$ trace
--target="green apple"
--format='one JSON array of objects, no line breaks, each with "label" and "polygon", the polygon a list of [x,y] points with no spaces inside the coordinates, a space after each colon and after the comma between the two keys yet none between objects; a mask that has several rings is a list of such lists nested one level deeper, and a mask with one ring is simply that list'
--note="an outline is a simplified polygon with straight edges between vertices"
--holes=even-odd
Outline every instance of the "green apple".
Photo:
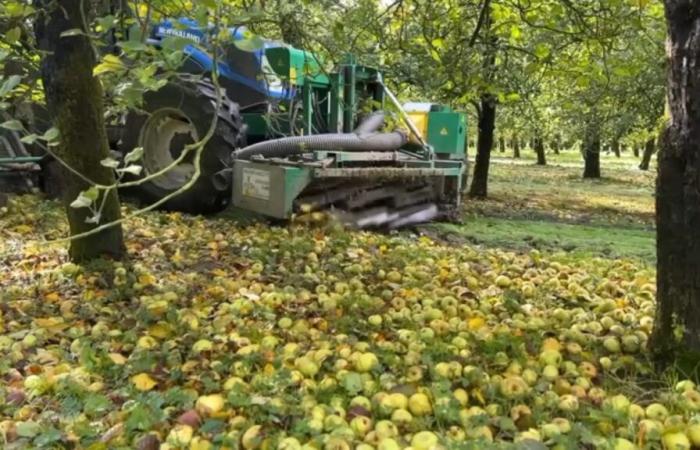
[{"label": "green apple", "polygon": [[621,350],[621,345],[617,337],[611,336],[606,338],[603,342],[603,346],[608,352],[613,353],[619,353]]},{"label": "green apple", "polygon": [[391,416],[391,421],[397,424],[405,424],[409,423],[413,421],[413,417],[409,411],[405,409],[396,409]]},{"label": "green apple", "polygon": [[416,393],[411,396],[408,401],[408,408],[413,415],[420,416],[427,415],[432,413],[432,408],[431,403],[429,398],[426,394],[422,393]]},{"label": "green apple", "polygon": [[553,365],[546,365],[542,371],[542,377],[549,381],[552,381],[559,377],[559,371],[557,367]]},{"label": "green apple", "polygon": [[314,377],[318,373],[319,367],[317,363],[312,359],[308,357],[305,356],[295,359],[295,365],[296,369],[300,371],[304,375],[308,377]]},{"label": "green apple", "polygon": [[431,450],[437,447],[439,443],[438,437],[433,433],[429,431],[421,431],[415,434],[414,434],[411,440],[411,447],[416,450]]},{"label": "green apple", "polygon": [[386,438],[390,438],[397,437],[399,433],[398,429],[394,423],[388,420],[380,420],[375,426],[374,432],[375,431],[378,439],[381,440]]},{"label": "green apple", "polygon": [[191,426],[182,424],[176,424],[170,431],[166,439],[167,443],[176,447],[185,447],[189,444],[192,439],[194,430]]},{"label": "green apple", "polygon": [[539,356],[539,360],[542,365],[550,365],[557,366],[561,363],[562,359],[561,353],[557,350],[546,350],[541,352]]},{"label": "green apple", "polygon": [[561,396],[558,404],[559,409],[566,412],[573,412],[578,410],[579,406],[579,402],[576,396],[570,394],[566,394]]},{"label": "green apple", "polygon": [[608,398],[608,405],[614,410],[621,413],[628,414],[631,403],[629,399],[625,396],[621,394]]},{"label": "green apple", "polygon": [[694,389],[687,389],[681,394],[682,398],[682,403],[683,407],[687,410],[694,411],[700,411],[700,392]]},{"label": "green apple", "polygon": [[561,434],[561,430],[556,424],[552,423],[548,423],[540,426],[540,431],[542,435],[546,440],[551,439]]},{"label": "green apple", "polygon": [[378,314],[374,314],[374,315],[369,316],[367,322],[371,325],[377,327],[381,325],[383,321],[382,316]]},{"label": "green apple", "polygon": [[696,423],[692,424],[689,424],[686,429],[686,433],[691,443],[695,447],[700,447],[700,423]]},{"label": "green apple", "polygon": [[637,421],[644,418],[645,416],[645,409],[643,408],[639,405],[633,403],[629,406],[628,411],[628,415],[633,421]]},{"label": "green apple", "polygon": [[656,441],[660,440],[664,430],[663,424],[656,420],[648,419],[644,419],[639,421],[639,427],[638,425],[640,439],[646,441]]},{"label": "green apple", "polygon": [[618,437],[614,439],[613,446],[613,450],[637,450],[638,447],[634,444],[628,440],[623,438]]},{"label": "green apple", "polygon": [[366,352],[361,354],[360,354],[355,362],[355,369],[359,372],[364,373],[369,372],[375,368],[380,364],[376,355],[370,352]]},{"label": "green apple", "polygon": [[677,382],[675,386],[675,390],[678,392],[683,392],[689,390],[695,389],[696,386],[694,382],[690,380],[682,380],[678,382]]},{"label": "green apple", "polygon": [[659,403],[652,403],[646,407],[645,412],[647,418],[654,420],[660,421],[664,421],[668,417],[669,413],[666,407]]},{"label": "green apple", "polygon": [[519,376],[509,376],[500,381],[500,391],[503,396],[510,399],[514,399],[519,398],[525,395],[529,392],[530,388],[523,378]]},{"label": "green apple", "polygon": [[352,448],[350,444],[346,440],[339,436],[332,436],[324,443],[324,450],[351,450]]},{"label": "green apple", "polygon": [[292,437],[287,437],[278,442],[277,450],[301,450],[302,447],[300,442],[296,438]]},{"label": "green apple", "polygon": [[395,439],[391,438],[383,438],[379,443],[377,447],[377,450],[401,450],[401,447]]},{"label": "green apple", "polygon": [[676,431],[678,432],[670,432],[663,434],[662,438],[662,442],[665,449],[672,450],[688,450],[692,447],[689,439],[684,432]]},{"label": "green apple", "polygon": [[263,438],[264,438],[261,425],[255,425],[248,428],[243,435],[241,439],[241,444],[245,450],[250,450],[259,448],[262,444]]}]

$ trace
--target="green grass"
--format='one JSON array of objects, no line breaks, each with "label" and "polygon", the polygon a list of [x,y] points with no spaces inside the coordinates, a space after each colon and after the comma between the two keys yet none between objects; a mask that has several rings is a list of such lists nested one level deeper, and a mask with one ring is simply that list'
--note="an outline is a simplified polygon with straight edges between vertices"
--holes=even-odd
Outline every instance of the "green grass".
[{"label": "green grass", "polygon": [[[620,159],[611,153],[601,153],[601,166],[609,168],[632,169],[636,169],[639,164],[640,158],[635,157],[631,151],[626,151],[622,153]],[[557,155],[548,150],[546,155],[548,164],[555,165],[576,165],[582,167],[583,163],[580,151],[577,149],[568,149],[561,152]],[[508,148],[502,153],[495,149],[492,153],[493,160],[520,163],[536,162],[536,155],[534,150],[527,148],[521,149],[521,157],[518,159],[513,158],[513,154],[512,149]],[[650,165],[650,170],[655,170],[656,162],[656,155],[653,155]],[[470,155],[475,155],[475,149],[470,149]]]},{"label": "green grass", "polygon": [[538,249],[550,252],[564,251],[579,256],[602,256],[612,258],[638,258],[651,263],[655,258],[655,235],[653,231],[636,228],[629,228],[561,223],[550,221],[469,216],[462,225],[442,223],[428,226],[428,229],[438,232],[444,239],[464,239],[471,242],[489,247],[499,247],[520,250]]},{"label": "green grass", "polygon": [[491,217],[551,220],[572,223],[630,226],[654,228],[654,188],[655,172],[602,165],[602,179],[593,180],[581,178],[581,167],[555,165],[539,166],[532,164],[510,164],[495,159],[491,166],[489,180],[489,198],[484,201],[466,200],[466,209],[468,213]]},{"label": "green grass", "polygon": [[525,251],[535,248],[549,252],[565,252],[577,257],[636,258],[650,263],[655,260],[654,197],[655,170],[641,171],[637,168],[638,160],[629,152],[621,158],[605,154],[601,155],[601,180],[582,179],[583,164],[579,152],[572,150],[556,155],[548,154],[548,166],[536,166],[534,152],[524,149],[521,160],[512,160],[512,153],[494,153],[489,176],[489,197],[484,200],[465,199],[462,224],[432,224],[422,228],[425,232],[446,240],[467,241],[489,247],[496,247]]}]

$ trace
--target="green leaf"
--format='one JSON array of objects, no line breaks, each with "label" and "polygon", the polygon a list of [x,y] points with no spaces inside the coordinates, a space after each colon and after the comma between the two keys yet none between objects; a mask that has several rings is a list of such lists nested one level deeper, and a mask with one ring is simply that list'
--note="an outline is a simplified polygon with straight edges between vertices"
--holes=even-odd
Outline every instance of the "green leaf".
[{"label": "green leaf", "polygon": [[86,34],[81,29],[77,28],[73,28],[68,30],[61,32],[59,36],[62,38],[67,37],[72,37]]},{"label": "green leaf", "polygon": [[70,205],[70,207],[75,208],[79,208],[88,207],[93,204],[99,195],[99,190],[94,186],[86,190],[81,192],[78,196]]},{"label": "green leaf", "polygon": [[122,41],[118,43],[119,47],[128,52],[142,52],[148,50],[149,47],[145,44],[139,41],[127,40],[129,41]]},{"label": "green leaf", "polygon": [[100,161],[100,164],[105,167],[112,168],[117,168],[119,165],[119,161],[113,158],[109,157]]},{"label": "green leaf", "polygon": [[550,50],[548,46],[543,44],[538,44],[535,48],[534,52],[536,56],[540,59],[544,59],[550,55]]},{"label": "green leaf", "polygon": [[102,414],[108,411],[112,405],[111,401],[105,395],[101,394],[90,394],[85,398],[84,408],[84,412],[90,416],[94,416]]},{"label": "green leaf", "polygon": [[350,395],[355,395],[363,389],[363,385],[362,378],[360,374],[353,372],[349,372],[343,379],[343,387],[347,390]]},{"label": "green leaf", "polygon": [[263,48],[264,46],[264,41],[258,35],[253,35],[249,38],[234,41],[234,45],[241,50],[249,52],[254,52]]},{"label": "green leaf", "polygon": [[151,428],[153,424],[157,419],[154,415],[154,412],[148,406],[141,404],[137,404],[129,413],[129,415],[125,423],[127,430],[147,430]]},{"label": "green leaf", "polygon": [[21,36],[21,29],[18,27],[14,27],[6,32],[4,41],[8,44],[13,44],[19,41],[19,40]]},{"label": "green leaf", "polygon": [[30,144],[33,144],[39,137],[39,136],[33,133],[22,137],[20,140],[23,143],[32,145]]},{"label": "green leaf", "polygon": [[60,135],[60,131],[56,127],[52,127],[44,133],[40,138],[45,141],[50,142],[54,141],[58,139]]},{"label": "green leaf", "polygon": [[99,195],[99,191],[94,185],[87,190],[80,193],[84,195],[88,198],[94,201],[98,199]]},{"label": "green leaf", "polygon": [[133,162],[135,162],[141,159],[144,153],[144,148],[142,147],[135,147],[133,150],[126,154],[124,158],[124,162],[127,164]]},{"label": "green leaf", "polygon": [[203,424],[199,431],[200,433],[207,434],[216,434],[220,433],[225,429],[226,423],[220,420],[216,419],[207,419]]},{"label": "green leaf", "polygon": [[14,120],[9,120],[0,124],[0,127],[3,128],[14,131],[20,131],[24,129],[24,127],[22,123],[18,120],[12,119]]},{"label": "green leaf", "polygon": [[22,77],[18,75],[11,75],[0,87],[0,97],[4,97],[6,95],[16,87],[21,81]]},{"label": "green leaf", "polygon": [[510,39],[513,41],[518,41],[522,36],[522,30],[516,25],[512,25],[510,31]]},{"label": "green leaf", "polygon": [[31,438],[37,435],[41,430],[41,426],[37,422],[31,421],[27,421],[23,422],[16,423],[16,431],[18,436],[22,437]]},{"label": "green leaf", "polygon": [[53,443],[61,440],[62,436],[61,432],[55,428],[49,428],[36,437],[33,444],[41,448],[49,447],[48,446]]},{"label": "green leaf", "polygon": [[192,41],[182,37],[176,36],[169,36],[161,40],[161,46],[164,50],[177,51],[181,51],[187,46],[192,44]]},{"label": "green leaf", "polygon": [[142,167],[138,165],[130,165],[121,169],[117,169],[117,172],[122,173],[129,173],[135,175],[139,175],[142,171]]},{"label": "green leaf", "polygon": [[105,32],[112,28],[115,24],[116,19],[114,15],[108,15],[97,19],[97,21],[98,27],[100,32]]},{"label": "green leaf", "polygon": [[110,54],[106,54],[103,58],[101,63],[94,67],[93,72],[94,77],[106,73],[120,71],[126,69],[126,67],[118,56]]},{"label": "green leaf", "polygon": [[92,201],[88,199],[84,196],[81,193],[70,205],[71,208],[79,209],[80,208],[89,207],[92,203]]}]

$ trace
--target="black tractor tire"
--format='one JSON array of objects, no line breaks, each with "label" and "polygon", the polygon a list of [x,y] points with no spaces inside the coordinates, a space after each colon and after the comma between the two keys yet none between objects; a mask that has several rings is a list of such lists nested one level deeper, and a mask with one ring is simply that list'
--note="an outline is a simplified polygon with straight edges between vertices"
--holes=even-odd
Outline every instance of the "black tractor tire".
[{"label": "black tractor tire", "polygon": [[[157,91],[145,93],[143,110],[127,113],[118,150],[124,155],[139,146],[144,146],[144,155],[140,163],[145,168],[140,176],[132,179],[144,178],[149,173],[146,161],[151,150],[148,145],[144,145],[144,131],[150,117],[158,111],[176,111],[193,127],[197,138],[202,139],[207,133],[215,116],[218,116],[215,132],[203,148],[200,163],[201,174],[192,187],[163,203],[159,209],[184,212],[192,214],[207,214],[223,210],[230,203],[231,189],[216,189],[213,181],[214,175],[231,165],[231,155],[233,151],[245,145],[245,126],[242,120],[238,104],[230,100],[224,92],[220,109],[216,108],[216,89],[212,82],[205,78],[199,78],[182,75]],[[177,190],[178,186],[164,186],[164,183],[153,180],[124,190],[124,194],[148,206]],[[185,145],[194,141],[188,137],[189,142],[179,144],[181,151]],[[172,144],[179,137],[172,137]],[[195,152],[191,151],[190,159]]]}]

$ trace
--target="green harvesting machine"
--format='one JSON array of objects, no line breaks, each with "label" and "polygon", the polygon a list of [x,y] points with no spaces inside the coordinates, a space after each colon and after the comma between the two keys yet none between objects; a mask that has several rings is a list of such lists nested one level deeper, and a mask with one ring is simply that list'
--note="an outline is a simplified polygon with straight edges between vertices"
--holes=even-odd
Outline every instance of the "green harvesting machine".
[{"label": "green harvesting machine", "polygon": [[[194,155],[185,155],[191,144],[207,134],[213,117],[217,116],[216,130],[204,147],[201,158],[201,175],[190,189],[164,203],[166,209],[197,213],[215,212],[229,205],[276,219],[288,219],[298,213],[330,212],[349,226],[393,228],[434,219],[458,206],[467,171],[465,147],[467,129],[466,116],[447,107],[428,103],[401,104],[387,87],[379,70],[359,64],[349,55],[332,71],[328,71],[314,54],[269,40],[255,50],[241,48],[246,36],[242,28],[229,29],[231,40],[219,49],[216,61],[208,44],[210,30],[199,27],[190,19],[177,19],[154,24],[148,42],[156,47],[172,35],[192,42],[184,48],[188,56],[179,76],[157,91],[145,94],[143,109],[129,113],[111,134],[113,147],[123,154],[142,146],[144,175],[157,173],[177,160],[182,161],[173,169],[125,193],[144,202],[154,202],[182,187],[195,174]],[[214,87],[210,75],[216,64],[220,91]],[[12,155],[24,154],[14,148]],[[6,157],[0,163],[12,162]]]}]

